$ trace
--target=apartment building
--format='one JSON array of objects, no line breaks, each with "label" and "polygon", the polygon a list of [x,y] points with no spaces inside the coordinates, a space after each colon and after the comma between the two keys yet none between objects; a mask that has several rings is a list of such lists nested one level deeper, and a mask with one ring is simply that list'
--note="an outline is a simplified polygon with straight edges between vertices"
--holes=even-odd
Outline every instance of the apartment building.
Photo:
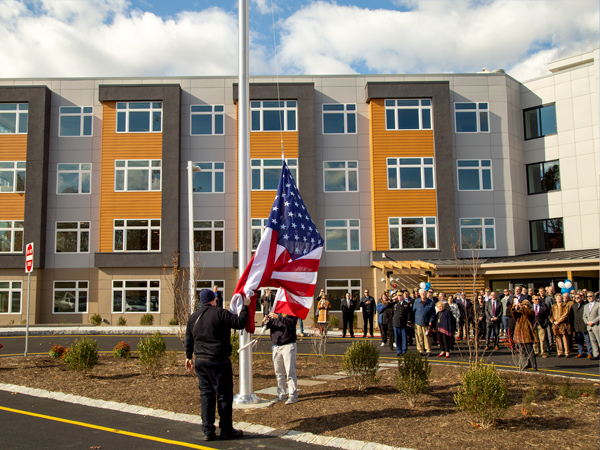
[{"label": "apartment building", "polygon": [[[599,50],[595,50],[550,64],[549,75],[530,81],[517,81],[500,70],[469,74],[377,75],[252,77],[250,84],[251,221],[252,245],[256,247],[274,198],[283,155],[295,177],[302,197],[325,242],[317,287],[327,289],[335,311],[346,291],[359,298],[365,288],[377,296],[388,287],[414,288],[428,280],[435,290],[449,292],[487,286],[499,290],[519,283],[536,288],[571,278],[577,286],[598,290],[599,243],[599,133],[598,118]],[[199,273],[198,289],[218,285],[230,299],[240,272],[237,263],[237,77],[170,77],[130,79],[0,79],[0,324],[20,323],[25,319],[27,290],[24,245],[34,243],[34,266],[31,285],[30,319],[32,323],[86,323],[95,312],[114,325],[122,317],[133,326],[148,312],[163,326],[173,317],[173,300],[170,288],[172,258],[178,254],[183,268],[188,265],[188,160],[200,170],[193,173],[193,234]]]}]

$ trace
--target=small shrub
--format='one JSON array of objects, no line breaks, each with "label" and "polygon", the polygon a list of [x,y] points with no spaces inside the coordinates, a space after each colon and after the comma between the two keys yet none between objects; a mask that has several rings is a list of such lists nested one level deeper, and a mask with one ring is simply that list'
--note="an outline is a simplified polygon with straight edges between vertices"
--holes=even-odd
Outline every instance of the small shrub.
[{"label": "small shrub", "polygon": [[90,323],[95,326],[99,326],[102,322],[102,318],[101,317],[99,314],[96,313],[90,316]]},{"label": "small shrub", "polygon": [[65,352],[65,348],[61,345],[55,344],[56,345],[52,346],[49,352],[49,356],[56,359],[60,359]]},{"label": "small shrub", "polygon": [[153,325],[154,321],[154,319],[153,315],[147,313],[147,314],[142,315],[141,319],[140,320],[140,325],[146,326],[150,326]]},{"label": "small shrub", "polygon": [[13,318],[12,320],[10,320],[8,324],[10,325],[14,325],[15,322]]},{"label": "small shrub", "polygon": [[173,367],[177,367],[177,351],[175,350],[170,350],[166,352],[166,356],[167,364]]},{"label": "small shrub", "polygon": [[331,315],[329,319],[329,324],[331,328],[339,328],[339,320],[337,316],[333,315]]},{"label": "small shrub", "polygon": [[113,357],[117,358],[121,358],[128,359],[131,357],[131,350],[129,344],[123,341],[121,341],[114,347],[113,352]]},{"label": "small shrub", "polygon": [[72,345],[64,352],[62,358],[66,364],[68,369],[83,372],[89,372],[98,362],[99,355],[98,350],[98,342],[86,336],[81,339],[76,339]]},{"label": "small shrub", "polygon": [[232,352],[230,358],[230,359],[232,363],[236,363],[239,359],[239,355],[238,351],[239,347],[239,334],[236,330],[232,330],[232,334],[230,336],[230,341],[232,348]]},{"label": "small shrub", "polygon": [[159,370],[164,366],[164,362],[166,350],[166,344],[164,339],[159,331],[156,331],[153,336],[150,336],[144,339],[141,339],[138,345],[139,362],[153,378]]},{"label": "small shrub", "polygon": [[498,418],[503,417],[509,405],[508,389],[504,381],[494,366],[472,365],[462,378],[462,383],[454,397],[454,399],[457,409],[465,412],[471,421],[483,428],[488,428],[492,426]]},{"label": "small shrub", "polygon": [[175,317],[174,317],[169,320],[168,324],[172,326],[176,326],[179,325],[179,320]]},{"label": "small shrub", "polygon": [[312,351],[312,353],[319,357],[324,359],[326,358],[327,336],[325,335],[316,335],[310,340]]},{"label": "small shrub", "polygon": [[565,382],[560,384],[558,388],[558,395],[568,399],[575,399],[579,398],[583,394],[583,390],[576,387],[572,385],[568,378]]},{"label": "small shrub", "polygon": [[117,321],[117,326],[126,326],[127,324],[127,323],[126,319],[122,316],[120,316]]},{"label": "small shrub", "polygon": [[347,350],[343,356],[343,360],[342,367],[356,383],[358,390],[362,390],[370,383],[377,383],[379,380],[376,375],[378,367],[379,352],[368,340],[354,342],[352,346]]},{"label": "small shrub", "polygon": [[431,371],[431,367],[426,359],[423,359],[419,352],[412,351],[408,351],[403,358],[398,360],[398,374],[396,378],[396,386],[401,395],[405,398],[411,407],[415,406],[420,395],[426,392],[429,387],[429,379]]}]

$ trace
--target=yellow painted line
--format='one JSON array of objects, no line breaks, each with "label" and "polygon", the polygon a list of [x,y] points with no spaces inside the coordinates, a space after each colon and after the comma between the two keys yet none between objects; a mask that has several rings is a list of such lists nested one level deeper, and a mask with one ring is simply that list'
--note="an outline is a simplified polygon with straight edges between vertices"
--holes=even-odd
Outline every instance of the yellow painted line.
[{"label": "yellow painted line", "polygon": [[31,416],[48,420],[70,424],[112,433],[134,437],[147,440],[197,449],[206,450],[215,450],[214,448],[202,446],[185,442],[172,440],[136,433],[86,423],[45,415],[0,406],[0,410],[2,410],[14,413]]}]

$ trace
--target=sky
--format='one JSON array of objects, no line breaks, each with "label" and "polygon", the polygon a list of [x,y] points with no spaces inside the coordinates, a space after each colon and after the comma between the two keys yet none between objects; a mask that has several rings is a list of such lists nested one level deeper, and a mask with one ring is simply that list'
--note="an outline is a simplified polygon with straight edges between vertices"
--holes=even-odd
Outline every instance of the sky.
[{"label": "sky", "polygon": [[[267,75],[472,73],[487,69],[503,69],[517,80],[524,81],[548,74],[547,63],[599,47],[599,1],[595,0],[374,0],[367,1],[250,0],[250,75]],[[237,75],[237,0],[0,0],[0,78],[191,76],[214,76]]]}]

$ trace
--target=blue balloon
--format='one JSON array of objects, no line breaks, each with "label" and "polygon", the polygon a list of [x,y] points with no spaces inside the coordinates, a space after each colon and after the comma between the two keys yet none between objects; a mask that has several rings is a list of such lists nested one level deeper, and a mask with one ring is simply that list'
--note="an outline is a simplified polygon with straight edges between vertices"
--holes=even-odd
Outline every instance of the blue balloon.
[{"label": "blue balloon", "polygon": [[570,291],[570,289],[566,288],[562,288],[561,291],[562,294],[569,293]]},{"label": "blue balloon", "polygon": [[427,282],[425,286],[425,290],[427,290],[431,289],[431,283]]}]

